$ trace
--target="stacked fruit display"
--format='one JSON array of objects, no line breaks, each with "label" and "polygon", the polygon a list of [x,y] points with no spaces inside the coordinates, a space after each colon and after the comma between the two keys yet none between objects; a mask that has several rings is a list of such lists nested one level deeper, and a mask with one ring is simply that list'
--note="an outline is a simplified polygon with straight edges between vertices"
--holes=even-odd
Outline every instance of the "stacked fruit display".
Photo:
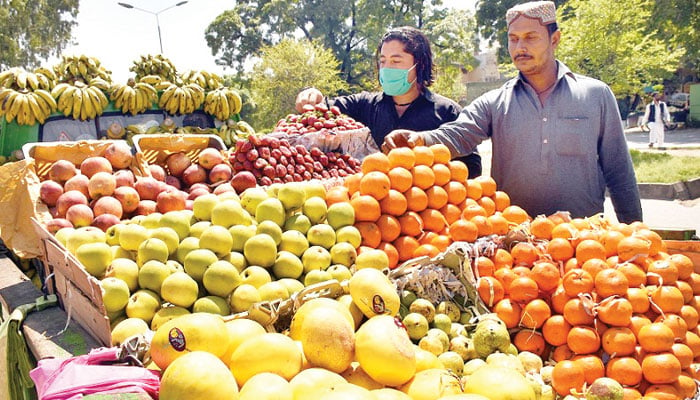
[{"label": "stacked fruit display", "polygon": [[36,122],[43,123],[48,116],[57,109],[56,101],[50,92],[55,84],[56,76],[52,71],[41,68],[31,72],[25,70],[21,68],[12,68],[0,73],[0,116],[4,116],[9,123],[16,119],[18,124],[32,124]]},{"label": "stacked fruit display", "polygon": [[302,114],[289,114],[283,119],[279,120],[273,132],[284,133],[290,135],[302,135],[315,132],[338,132],[354,130],[364,128],[363,124],[346,115],[342,114],[337,106],[328,107],[322,103],[315,105],[305,105]]},{"label": "stacked fruit display", "polygon": [[324,152],[314,145],[308,149],[301,145],[292,146],[287,139],[264,135],[251,135],[244,139],[238,140],[232,150],[229,160],[235,171],[248,171],[253,176],[249,176],[250,180],[264,186],[274,183],[307,181],[313,179],[323,179],[345,177],[355,173],[360,169],[360,162],[349,155],[335,152]]}]

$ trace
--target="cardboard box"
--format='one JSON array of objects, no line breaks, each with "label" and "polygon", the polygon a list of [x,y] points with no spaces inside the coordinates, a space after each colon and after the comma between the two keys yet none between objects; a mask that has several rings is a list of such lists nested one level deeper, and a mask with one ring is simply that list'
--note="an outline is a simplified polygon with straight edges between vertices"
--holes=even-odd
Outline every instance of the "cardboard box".
[{"label": "cardboard box", "polygon": [[127,143],[122,140],[86,140],[82,141],[58,142],[45,142],[27,143],[22,148],[25,158],[33,160],[37,174],[42,181],[46,179],[50,168],[53,163],[58,160],[66,160],[71,162],[78,167],[85,159],[95,156],[103,156],[106,150],[112,143],[119,142]]},{"label": "cardboard box", "polygon": [[[226,147],[221,138],[215,135],[199,134],[143,134],[139,135],[135,135],[132,139],[136,151],[144,161],[150,164],[156,164],[165,168],[167,173],[166,159],[169,155],[180,152],[184,152],[193,163],[197,162],[199,153],[205,148],[212,147],[223,152],[226,151]],[[228,157],[225,155],[225,162],[228,162]]]}]

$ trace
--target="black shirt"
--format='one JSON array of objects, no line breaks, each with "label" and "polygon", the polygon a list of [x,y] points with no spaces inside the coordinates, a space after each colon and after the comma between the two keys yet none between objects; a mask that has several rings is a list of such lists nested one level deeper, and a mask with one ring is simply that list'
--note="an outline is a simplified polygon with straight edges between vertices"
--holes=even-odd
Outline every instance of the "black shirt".
[{"label": "black shirt", "polygon": [[[382,92],[363,92],[351,95],[338,97],[333,100],[333,104],[339,107],[342,113],[346,114],[368,127],[377,146],[381,147],[385,137],[392,131],[398,129],[406,129],[416,131],[434,130],[442,124],[456,120],[462,108],[455,102],[445,97],[424,89],[420,96],[409,105],[401,117],[397,113],[392,96],[386,95]],[[480,156],[476,153],[458,159],[468,165],[471,177],[481,175],[481,167]]]}]

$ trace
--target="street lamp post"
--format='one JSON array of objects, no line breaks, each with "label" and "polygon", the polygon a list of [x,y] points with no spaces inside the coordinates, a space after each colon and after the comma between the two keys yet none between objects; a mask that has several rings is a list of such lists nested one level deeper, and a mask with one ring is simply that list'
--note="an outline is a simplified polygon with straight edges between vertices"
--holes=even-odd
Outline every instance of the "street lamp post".
[{"label": "street lamp post", "polygon": [[130,9],[134,9],[148,13],[154,15],[156,19],[161,55],[163,52],[161,30],[159,22],[159,14],[172,8],[184,5],[189,1],[180,1],[180,2],[165,8],[159,11],[155,12],[140,8],[127,3],[121,2],[116,3],[125,8]]}]

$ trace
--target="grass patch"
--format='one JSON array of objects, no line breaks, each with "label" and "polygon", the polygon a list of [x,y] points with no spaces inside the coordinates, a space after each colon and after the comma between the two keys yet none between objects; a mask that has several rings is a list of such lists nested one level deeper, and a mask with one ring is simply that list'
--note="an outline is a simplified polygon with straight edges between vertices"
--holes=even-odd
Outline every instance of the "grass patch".
[{"label": "grass patch", "polygon": [[674,183],[680,181],[688,181],[700,177],[700,157],[684,156],[673,156],[664,152],[645,152],[632,149],[630,151],[638,183]]}]

